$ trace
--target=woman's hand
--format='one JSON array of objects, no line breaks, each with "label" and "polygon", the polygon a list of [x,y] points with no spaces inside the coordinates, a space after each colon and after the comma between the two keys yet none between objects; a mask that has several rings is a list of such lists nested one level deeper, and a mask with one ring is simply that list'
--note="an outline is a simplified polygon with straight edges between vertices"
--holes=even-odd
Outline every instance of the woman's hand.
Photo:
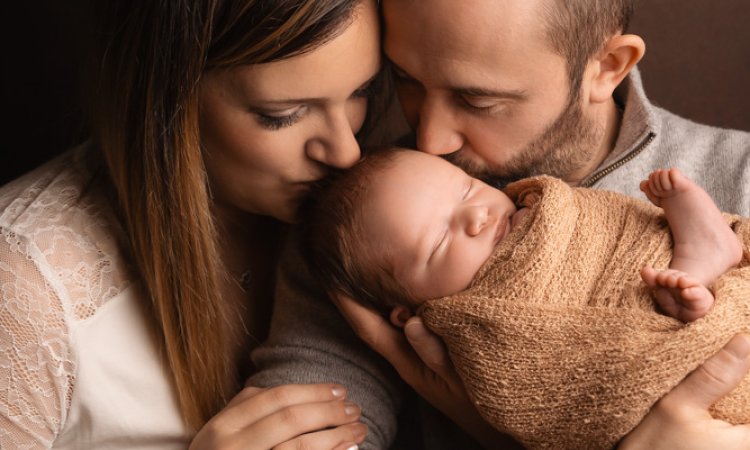
[{"label": "woman's hand", "polygon": [[731,450],[750,449],[750,425],[734,425],[712,418],[708,410],[715,402],[732,391],[739,384],[750,368],[750,335],[737,335],[718,353],[708,360],[659,401],[643,420],[621,443],[617,450],[711,450],[718,449]]},{"label": "woman's hand", "polygon": [[331,384],[287,385],[266,389],[247,387],[234,397],[228,405],[208,422],[196,435],[190,446],[191,450],[237,450],[298,449],[342,450],[350,449],[363,441],[367,430],[366,425],[359,422],[360,408],[356,405],[346,401],[346,392],[343,387]]},{"label": "woman's hand", "polygon": [[357,335],[374,350],[385,358],[396,370],[401,378],[420,395],[478,441],[489,448],[503,448],[508,450],[521,447],[509,437],[497,431],[483,420],[469,398],[461,381],[452,364],[442,341],[425,327],[420,318],[415,316],[407,320],[403,331],[393,326],[380,315],[345,296],[336,295],[333,300]]}]

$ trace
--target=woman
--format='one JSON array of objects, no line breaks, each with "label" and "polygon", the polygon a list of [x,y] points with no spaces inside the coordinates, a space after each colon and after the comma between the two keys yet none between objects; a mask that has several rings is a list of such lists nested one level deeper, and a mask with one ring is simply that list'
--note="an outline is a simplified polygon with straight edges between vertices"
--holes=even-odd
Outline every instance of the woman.
[{"label": "woman", "polygon": [[107,34],[98,53],[91,101],[93,140],[0,189],[0,240],[2,300],[0,354],[5,386],[0,392],[0,448],[184,448],[192,441],[192,448],[269,448],[283,445],[316,448],[349,448],[362,441],[366,432],[357,405],[347,401],[344,387],[328,384],[241,390],[244,379],[253,372],[247,352],[267,336],[274,263],[285,230],[280,221],[292,221],[299,196],[331,167],[345,168],[360,157],[356,135],[365,121],[370,88],[380,69],[378,18],[374,0],[317,0],[160,2],[114,2],[101,23]]}]

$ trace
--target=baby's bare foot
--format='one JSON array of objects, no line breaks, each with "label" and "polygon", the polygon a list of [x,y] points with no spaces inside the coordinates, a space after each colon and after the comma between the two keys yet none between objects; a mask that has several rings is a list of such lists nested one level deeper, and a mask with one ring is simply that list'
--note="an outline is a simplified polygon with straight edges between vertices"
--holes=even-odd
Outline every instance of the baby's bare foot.
[{"label": "baby's bare foot", "polygon": [[742,255],[742,248],[739,241],[708,194],[699,186],[686,177],[677,169],[653,171],[647,180],[642,181],[640,187],[652,203],[663,208],[667,220],[673,237],[674,251],[670,268],[685,272],[696,278],[700,285],[708,286],[714,282],[716,278],[739,263]]},{"label": "baby's bare foot", "polygon": [[684,322],[691,322],[704,316],[714,304],[714,297],[708,288],[686,273],[672,269],[658,271],[651,267],[644,267],[641,271],[641,275],[645,283],[654,290],[654,298],[661,309],[668,315]]}]

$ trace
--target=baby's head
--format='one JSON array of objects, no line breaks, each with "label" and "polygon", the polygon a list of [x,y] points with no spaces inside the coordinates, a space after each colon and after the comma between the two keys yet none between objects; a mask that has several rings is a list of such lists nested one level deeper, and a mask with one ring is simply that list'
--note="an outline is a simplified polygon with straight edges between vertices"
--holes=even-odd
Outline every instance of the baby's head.
[{"label": "baby's head", "polygon": [[472,177],[442,158],[407,149],[389,149],[372,154],[313,194],[305,212],[307,256],[315,276],[332,291],[340,292],[385,312],[397,305],[416,307],[426,300],[454,294],[467,288],[476,273],[491,255],[495,246],[510,230],[511,218],[516,211],[514,204],[504,193]]}]

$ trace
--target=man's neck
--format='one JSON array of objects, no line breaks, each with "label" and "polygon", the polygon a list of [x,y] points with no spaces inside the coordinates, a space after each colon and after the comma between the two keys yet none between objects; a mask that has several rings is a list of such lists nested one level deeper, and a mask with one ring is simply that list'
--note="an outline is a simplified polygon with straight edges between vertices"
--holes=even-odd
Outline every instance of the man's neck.
[{"label": "man's neck", "polygon": [[604,131],[601,134],[597,148],[592,157],[584,167],[565,179],[569,185],[575,186],[592,174],[605,160],[614,148],[618,137],[622,120],[622,111],[617,105],[613,98],[609,101],[597,106],[593,112],[594,120],[594,126],[599,127]]}]

